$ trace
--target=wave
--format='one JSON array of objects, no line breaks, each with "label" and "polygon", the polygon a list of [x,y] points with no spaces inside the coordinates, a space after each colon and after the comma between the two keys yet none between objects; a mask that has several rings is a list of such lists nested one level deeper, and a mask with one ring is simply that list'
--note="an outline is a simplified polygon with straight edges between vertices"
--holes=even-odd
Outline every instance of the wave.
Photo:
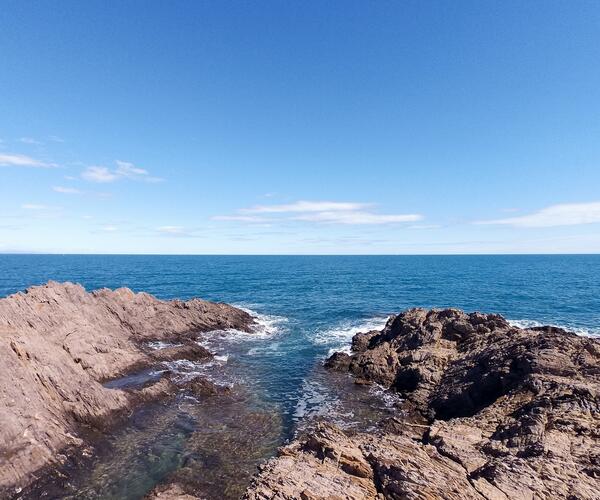
[{"label": "wave", "polygon": [[271,338],[280,333],[283,329],[283,325],[289,321],[287,317],[260,313],[244,304],[235,304],[235,306],[251,315],[255,321],[251,332],[247,332],[231,329],[224,332],[232,338],[239,340],[257,340]]},{"label": "wave", "polygon": [[221,386],[231,387],[239,380],[220,369],[227,364],[228,356],[214,356],[211,360],[205,361],[176,360],[163,363],[167,370],[174,374],[176,383],[184,383],[199,376],[207,379]]},{"label": "wave", "polygon": [[563,329],[581,336],[599,338],[600,336],[600,328],[590,329],[564,324],[557,324],[528,319],[515,319],[517,320],[507,319],[508,323],[512,326],[525,329],[529,328],[545,326],[549,326]]},{"label": "wave", "polygon": [[378,315],[367,319],[357,320],[346,320],[333,327],[328,328],[315,331],[310,340],[316,345],[320,346],[329,347],[329,353],[331,354],[336,351],[341,351],[350,352],[350,343],[352,339],[357,333],[383,329],[390,317]]}]

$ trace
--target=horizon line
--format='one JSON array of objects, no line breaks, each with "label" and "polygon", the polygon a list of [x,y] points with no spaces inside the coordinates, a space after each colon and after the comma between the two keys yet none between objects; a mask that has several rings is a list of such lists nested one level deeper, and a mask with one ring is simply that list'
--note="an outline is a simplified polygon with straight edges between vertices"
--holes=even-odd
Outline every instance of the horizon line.
[{"label": "horizon line", "polygon": [[256,253],[191,253],[187,254],[171,253],[94,253],[68,252],[0,252],[0,256],[131,256],[182,257],[387,257],[391,257],[448,256],[600,256],[600,252],[593,253],[585,252],[552,253],[548,252],[544,253],[534,252],[529,253],[517,252],[513,253],[509,252],[505,253],[383,253],[363,254],[359,253],[345,254],[323,253],[297,253],[293,254],[279,253],[268,254]]}]

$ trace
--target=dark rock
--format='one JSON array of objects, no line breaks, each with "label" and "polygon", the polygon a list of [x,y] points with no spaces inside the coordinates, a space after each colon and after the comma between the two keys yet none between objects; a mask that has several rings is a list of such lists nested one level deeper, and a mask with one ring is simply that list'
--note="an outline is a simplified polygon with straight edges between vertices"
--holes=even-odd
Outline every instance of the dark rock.
[{"label": "dark rock", "polygon": [[[382,332],[361,334],[355,337],[353,355],[333,354],[329,364],[336,369],[347,368],[359,383],[379,383],[404,397],[398,417],[382,423],[376,433],[345,434],[341,431],[317,429],[283,449],[280,457],[269,462],[247,492],[247,498],[296,498],[308,490],[313,498],[334,497],[342,487],[346,498],[478,498],[503,499],[560,498],[597,499],[600,486],[600,342],[551,327],[524,329],[513,327],[499,315],[463,312],[455,309],[437,310],[411,309],[393,318]],[[352,456],[356,462],[367,461],[374,473],[357,481],[352,468],[339,466],[345,456]]]},{"label": "dark rock", "polygon": [[189,341],[183,345],[164,348],[153,351],[150,355],[154,361],[163,361],[163,362],[180,360],[199,361],[209,359],[213,357],[213,354],[204,347],[193,341]]},{"label": "dark rock", "polygon": [[349,369],[350,363],[352,359],[349,354],[342,352],[336,352],[325,361],[324,366],[328,369],[347,372]]}]

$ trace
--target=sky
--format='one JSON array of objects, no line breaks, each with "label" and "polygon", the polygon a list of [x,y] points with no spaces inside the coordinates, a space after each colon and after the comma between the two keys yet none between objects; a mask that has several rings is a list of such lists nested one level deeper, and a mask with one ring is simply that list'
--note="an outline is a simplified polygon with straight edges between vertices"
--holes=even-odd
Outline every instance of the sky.
[{"label": "sky", "polygon": [[600,253],[600,2],[594,1],[282,1],[2,1],[0,11],[0,252],[191,254],[373,254]]}]

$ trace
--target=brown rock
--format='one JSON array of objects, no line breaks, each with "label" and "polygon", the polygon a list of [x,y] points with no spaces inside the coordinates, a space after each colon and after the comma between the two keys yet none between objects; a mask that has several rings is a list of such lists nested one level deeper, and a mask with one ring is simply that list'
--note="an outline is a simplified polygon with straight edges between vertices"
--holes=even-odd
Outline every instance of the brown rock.
[{"label": "brown rock", "polygon": [[202,397],[220,394],[225,394],[230,392],[229,388],[225,386],[220,386],[205,378],[201,377],[196,377],[191,380],[185,384],[185,388],[189,390],[193,395]]},{"label": "brown rock", "polygon": [[[322,443],[328,451],[318,454],[321,429],[283,449],[280,456],[267,464],[247,494],[249,498],[298,498],[305,487],[318,498],[328,497],[354,477],[350,470],[342,468],[334,457],[348,456],[348,450],[359,450],[372,469],[371,487],[385,498],[457,498],[522,499],[560,498],[599,499],[600,485],[600,342],[551,327],[524,329],[513,327],[499,315],[477,313],[467,314],[456,309],[438,310],[411,309],[392,319],[380,333],[359,334],[354,340],[354,356],[336,355],[327,364],[333,368],[347,367],[360,383],[377,383],[400,393],[406,399],[399,416],[385,423],[377,433],[340,436]],[[344,498],[372,498],[373,490],[364,484],[364,490],[350,493]],[[360,456],[353,454],[352,458],[360,464]]]},{"label": "brown rock", "polygon": [[145,496],[145,500],[201,500],[203,497],[198,496],[186,493],[182,486],[175,484],[170,484],[166,485],[160,485],[154,488],[149,494]]},{"label": "brown rock", "polygon": [[[136,293],[124,288],[113,291],[106,289],[88,293],[80,285],[50,282],[43,286],[37,286],[0,300],[0,472],[0,494],[28,485],[33,471],[58,462],[59,451],[82,444],[77,429],[82,425],[104,428],[131,406],[133,399],[123,391],[104,388],[100,382],[154,362],[144,346],[149,339],[182,340],[195,337],[199,331],[232,328],[250,330],[253,320],[246,312],[224,304],[216,304],[196,299],[188,301],[161,301],[145,293]],[[150,389],[140,398],[149,397],[152,390],[162,395],[169,388],[164,384]]]},{"label": "brown rock", "polygon": [[185,359],[191,361],[199,361],[211,358],[214,355],[204,347],[193,341],[189,341],[185,344],[156,350],[150,353],[150,356],[153,360],[166,362]]},{"label": "brown rock", "polygon": [[350,355],[344,352],[336,352],[325,361],[325,367],[331,370],[346,372],[349,370],[352,359]]}]

